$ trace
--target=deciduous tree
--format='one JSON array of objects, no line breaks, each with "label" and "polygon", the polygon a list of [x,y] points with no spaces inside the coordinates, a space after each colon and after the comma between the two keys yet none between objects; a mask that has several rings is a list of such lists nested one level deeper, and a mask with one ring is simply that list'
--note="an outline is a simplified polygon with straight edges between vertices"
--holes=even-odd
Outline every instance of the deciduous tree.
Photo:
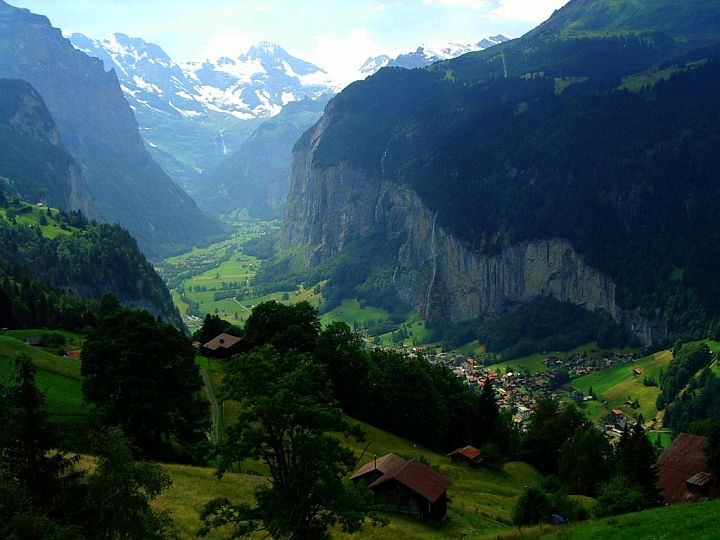
[{"label": "deciduous tree", "polygon": [[157,321],[148,312],[137,312],[117,307],[104,311],[96,329],[90,333],[83,348],[82,359],[83,393],[86,400],[99,408],[104,425],[121,427],[133,443],[149,455],[155,456],[173,440],[182,444],[192,444],[202,440],[209,420],[207,404],[199,393],[202,383],[194,358],[195,353],[188,339],[172,326]]},{"label": "deciduous tree", "polygon": [[339,523],[344,531],[357,531],[370,513],[366,493],[343,480],[355,465],[356,461],[352,451],[343,445],[337,433],[360,440],[363,435],[359,429],[346,421],[333,397],[330,383],[321,365],[314,361],[311,355],[292,352],[281,356],[272,346],[267,345],[235,360],[230,365],[225,386],[227,396],[240,402],[242,411],[237,423],[229,428],[227,440],[220,450],[220,475],[233,464],[247,459],[262,460],[270,470],[269,483],[256,489],[254,505],[244,504],[236,505],[226,499],[216,499],[208,503],[201,515],[205,525],[198,533],[205,536],[213,527],[232,525],[232,537],[246,536],[257,530],[266,530],[273,538],[310,539],[328,538],[328,527]]}]

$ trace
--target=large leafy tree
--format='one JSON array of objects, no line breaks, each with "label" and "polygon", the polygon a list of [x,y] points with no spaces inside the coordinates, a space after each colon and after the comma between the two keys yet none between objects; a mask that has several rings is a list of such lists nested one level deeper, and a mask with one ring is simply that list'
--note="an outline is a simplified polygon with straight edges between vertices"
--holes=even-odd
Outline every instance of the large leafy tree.
[{"label": "large leafy tree", "polygon": [[90,538],[128,540],[157,540],[176,537],[176,532],[170,515],[166,512],[155,512],[149,503],[172,484],[169,475],[156,463],[134,461],[132,447],[119,428],[108,428],[98,435],[95,441],[95,450],[99,457],[96,469],[87,479],[87,493],[85,526]]},{"label": "large leafy tree", "polygon": [[561,478],[569,488],[581,494],[594,496],[596,492],[596,487],[602,482],[606,481],[611,472],[610,458],[612,450],[604,434],[590,424],[580,425],[572,437],[562,447],[559,473]]},{"label": "large leafy tree", "polygon": [[227,440],[220,449],[220,475],[235,463],[248,459],[264,461],[270,471],[269,482],[256,490],[254,505],[245,504],[235,505],[226,499],[216,499],[208,503],[201,515],[205,525],[199,534],[207,534],[212,527],[231,525],[232,537],[247,536],[258,530],[266,530],[273,538],[308,539],[329,538],[328,527],[339,523],[343,530],[351,532],[359,529],[369,512],[365,494],[357,488],[343,481],[356,462],[353,452],[342,444],[341,438],[331,434],[338,433],[360,440],[364,433],[345,420],[332,394],[332,387],[322,366],[309,355],[292,351],[282,355],[269,344],[237,359],[230,364],[225,386],[227,396],[240,402],[242,411],[237,423],[228,430]]},{"label": "large leafy tree", "polygon": [[361,412],[365,401],[371,398],[368,377],[372,365],[368,355],[362,349],[361,341],[357,334],[346,324],[342,322],[333,322],[320,333],[315,352],[316,359],[325,366],[326,372],[333,382],[335,396],[347,414],[355,415]]},{"label": "large leafy tree", "polygon": [[528,427],[521,440],[520,458],[534,465],[541,472],[545,474],[557,474],[560,466],[561,449],[564,443],[573,437],[577,428],[587,423],[586,419],[583,415],[572,403],[560,410],[557,402],[552,400],[541,400],[537,404],[530,419]]},{"label": "large leafy tree", "polygon": [[193,444],[203,439],[208,420],[207,404],[199,393],[203,383],[194,362],[194,351],[188,339],[172,326],[156,321],[149,313],[131,311],[103,302],[102,316],[96,328],[87,338],[82,355],[83,394],[86,400],[98,407],[105,425],[121,427],[134,444],[150,456],[156,456],[173,441],[183,444]]},{"label": "large leafy tree", "polygon": [[312,352],[316,345],[321,326],[316,309],[306,301],[293,305],[285,305],[273,301],[269,301],[256,306],[244,325],[245,337],[255,345],[261,346],[270,342],[278,351],[283,352],[292,349],[302,352]]}]

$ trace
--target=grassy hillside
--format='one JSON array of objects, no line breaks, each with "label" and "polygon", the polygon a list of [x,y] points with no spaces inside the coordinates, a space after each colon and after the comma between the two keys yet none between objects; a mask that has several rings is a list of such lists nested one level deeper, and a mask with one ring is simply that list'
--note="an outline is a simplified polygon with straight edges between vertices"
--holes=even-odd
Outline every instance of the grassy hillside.
[{"label": "grassy hillside", "polygon": [[[365,452],[358,465],[391,451],[408,458],[422,458],[451,479],[449,512],[447,521],[438,525],[428,525],[394,514],[383,514],[391,522],[388,527],[378,528],[367,527],[361,534],[352,536],[336,532],[335,538],[399,539],[480,538],[489,533],[508,530],[513,506],[517,497],[527,485],[534,482],[537,472],[525,463],[509,463],[502,470],[472,469],[452,464],[445,456],[417,446],[383,431],[364,425],[368,433],[367,450],[363,444],[350,444],[358,456]],[[214,497],[226,496],[235,501],[251,501],[254,488],[266,480],[255,474],[229,474],[219,480],[214,475],[214,469],[174,465],[165,465],[174,483],[155,503],[156,508],[170,510],[184,538],[192,538],[199,525],[198,512],[206,501]],[[209,538],[220,538],[220,534],[213,534]]]},{"label": "grassy hillside", "polygon": [[[79,361],[60,356],[36,347],[30,346],[19,340],[24,339],[23,334],[39,335],[39,331],[24,331],[19,334],[15,332],[4,332],[0,337],[0,381],[8,379],[14,372],[14,366],[13,362],[17,354],[22,353],[27,355],[38,369],[36,377],[37,384],[40,390],[46,393],[47,406],[53,419],[64,422],[70,422],[86,418],[88,413],[82,402],[80,367]],[[78,339],[77,335],[66,333],[73,339]],[[18,339],[10,336],[14,334],[18,335]]]},{"label": "grassy hillside", "polygon": [[597,539],[616,540],[635,539],[672,540],[691,537],[695,540],[709,540],[718,538],[717,517],[720,513],[720,500],[704,503],[688,504],[654,509],[632,514],[597,520],[559,528],[546,527],[542,530],[538,529],[528,530],[522,535],[515,533],[500,538],[540,538],[550,540],[593,540]]},{"label": "grassy hillside", "polygon": [[[614,408],[622,408],[627,415],[636,419],[641,412],[646,421],[658,416],[658,411],[655,404],[660,391],[659,386],[645,386],[643,382],[645,378],[653,379],[659,383],[660,372],[668,367],[672,359],[672,351],[661,351],[630,364],[619,365],[575,379],[571,384],[576,388],[587,394],[591,386],[600,401],[607,400],[607,404],[590,409],[592,420],[597,421]],[[640,404],[639,408],[634,410],[622,405],[627,399],[631,401],[638,400]],[[720,343],[706,340],[705,341],[713,352],[720,350]],[[642,369],[642,374],[638,376],[632,374],[633,368]]]}]

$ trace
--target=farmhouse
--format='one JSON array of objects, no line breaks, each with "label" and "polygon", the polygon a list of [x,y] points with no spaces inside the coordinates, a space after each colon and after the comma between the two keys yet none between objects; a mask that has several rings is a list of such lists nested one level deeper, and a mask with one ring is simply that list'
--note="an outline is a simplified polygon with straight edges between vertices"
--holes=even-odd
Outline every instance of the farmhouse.
[{"label": "farmhouse", "polygon": [[390,453],[367,463],[351,476],[351,480],[355,483],[361,481],[367,485],[371,484],[386,473],[399,467],[407,463],[406,460],[392,453]]},{"label": "farmhouse", "polygon": [[243,339],[226,333],[222,333],[201,346],[201,354],[208,356],[220,358],[229,358],[234,355],[249,351],[251,347],[249,342]]},{"label": "farmhouse", "polygon": [[81,358],[81,350],[69,350],[71,351],[67,351],[65,356],[71,359],[76,360],[80,360]]},{"label": "farmhouse", "polygon": [[477,466],[481,465],[483,460],[480,450],[470,445],[460,448],[459,448],[448,454],[453,462],[473,466]]},{"label": "farmhouse", "polygon": [[447,492],[450,482],[446,477],[420,462],[415,460],[410,460],[383,475],[368,486],[374,493],[376,503],[391,511],[412,515],[423,520],[437,522],[444,520],[447,514]]},{"label": "farmhouse", "polygon": [[714,480],[709,471],[705,450],[708,441],[705,437],[684,433],[680,433],[667,449],[663,453],[655,464],[659,476],[658,485],[666,504],[674,504],[707,500],[710,489]]}]

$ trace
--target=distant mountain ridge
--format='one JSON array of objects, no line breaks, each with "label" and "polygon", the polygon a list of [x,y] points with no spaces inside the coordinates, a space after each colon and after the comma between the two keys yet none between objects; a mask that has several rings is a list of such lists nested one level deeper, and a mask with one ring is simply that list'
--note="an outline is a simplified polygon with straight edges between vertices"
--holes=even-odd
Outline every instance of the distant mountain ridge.
[{"label": "distant mountain ridge", "polygon": [[[116,33],[104,39],[93,39],[77,33],[68,37],[76,48],[103,61],[106,70],[115,70],[126,98],[134,112],[149,151],[168,173],[193,195],[203,188],[204,181],[200,176],[217,168],[227,156],[234,154],[254,131],[260,121],[275,116],[289,103],[331,95],[342,88],[320,67],[291,55],[279,45],[267,42],[260,42],[252,46],[243,54],[176,64],[160,46],[138,38]],[[361,79],[388,65],[407,67],[423,67],[435,61],[455,57],[470,51],[480,50],[508,39],[500,35],[484,39],[473,45],[444,44],[432,48],[424,47],[396,58],[385,56],[370,59],[358,69],[356,77]]]},{"label": "distant mountain ridge", "polygon": [[134,235],[145,253],[157,256],[220,232],[220,225],[203,215],[192,200],[176,185],[150,157],[139,134],[137,123],[124,97],[115,74],[105,72],[101,62],[75,49],[44,16],[32,14],[29,10],[15,8],[0,0],[0,77],[27,80],[42,97],[55,122],[62,143],[81,168],[82,174],[93,193],[98,214],[103,220],[119,222]]},{"label": "distant mountain ridge", "polygon": [[360,68],[360,72],[366,76],[374,74],[383,67],[400,67],[408,69],[424,68],[436,62],[451,59],[472,52],[481,51],[505,42],[511,39],[501,34],[490,36],[474,44],[466,44],[450,43],[435,45],[421,45],[414,51],[400,54],[394,58],[384,55],[369,58]]}]

